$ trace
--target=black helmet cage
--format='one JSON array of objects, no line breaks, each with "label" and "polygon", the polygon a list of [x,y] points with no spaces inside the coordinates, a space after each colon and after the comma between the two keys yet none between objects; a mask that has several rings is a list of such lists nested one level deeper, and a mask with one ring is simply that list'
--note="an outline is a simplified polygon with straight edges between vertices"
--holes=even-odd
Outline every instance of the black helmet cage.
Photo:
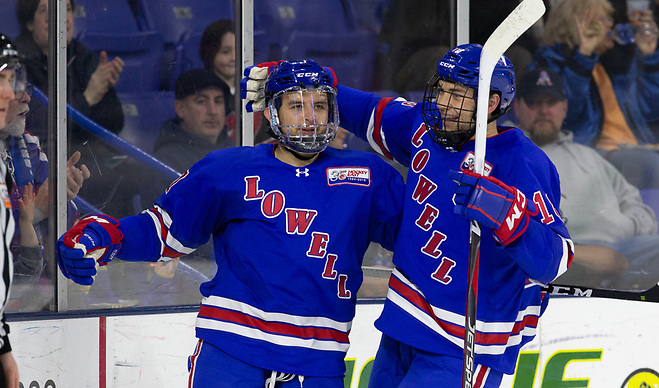
[{"label": "black helmet cage", "polygon": [[[428,82],[424,92],[422,113],[426,127],[432,140],[446,147],[458,148],[475,135],[476,129],[476,107],[478,90],[467,85],[466,93],[451,93],[445,105],[438,105],[438,96],[444,81],[455,82],[448,77],[443,77],[436,73]],[[441,106],[446,111],[451,104],[451,101],[454,97],[462,99],[461,108],[458,109],[459,112],[471,112],[470,120],[461,120],[461,114],[454,120],[458,125],[458,130],[454,131],[443,130],[442,122],[447,118],[443,118],[439,107]],[[486,122],[489,123],[497,119],[507,111],[510,106],[509,104],[505,109],[501,109],[501,102],[497,109],[490,114]],[[463,108],[464,104],[467,99],[472,99],[474,102],[474,109],[469,109]],[[490,96],[495,95],[501,96],[501,92],[494,90],[490,90]],[[474,92],[472,97],[466,97],[471,88]],[[466,125],[468,129],[460,129],[460,125]]]},{"label": "black helmet cage", "polygon": [[[427,83],[424,93],[422,115],[429,134],[432,140],[446,147],[454,148],[459,147],[475,135],[476,116],[476,89],[469,87],[462,93],[451,92],[445,102],[441,106],[438,100],[439,93],[442,89],[443,83],[447,81],[455,82],[440,76],[437,72]],[[451,108],[458,111],[457,117],[442,117],[442,110],[447,113],[454,99],[458,99],[461,101],[459,109]],[[457,123],[457,129],[451,131],[443,129],[443,120],[449,121],[453,121]],[[469,100],[474,101],[473,108],[468,109],[464,105]],[[473,96],[467,97],[469,90],[473,90]],[[467,113],[466,117],[463,113]]]}]

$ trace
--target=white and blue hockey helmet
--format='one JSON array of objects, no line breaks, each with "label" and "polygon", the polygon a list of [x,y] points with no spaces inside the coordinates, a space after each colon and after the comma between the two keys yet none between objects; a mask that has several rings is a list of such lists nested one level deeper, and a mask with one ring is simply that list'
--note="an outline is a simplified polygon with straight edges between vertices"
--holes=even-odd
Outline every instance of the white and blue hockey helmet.
[{"label": "white and blue hockey helmet", "polygon": [[[422,110],[424,121],[431,137],[434,141],[447,147],[458,147],[475,135],[476,101],[478,92],[480,57],[482,50],[482,46],[478,44],[464,44],[456,47],[446,53],[438,62],[435,75],[429,80],[426,86]],[[490,93],[497,93],[500,97],[500,104],[490,116],[488,122],[494,120],[504,114],[510,107],[515,95],[515,79],[514,66],[504,54],[498,61],[493,72],[490,88]],[[448,131],[446,123],[442,121],[453,121],[457,124]],[[440,92],[445,93],[459,89],[459,93],[454,92],[448,93],[448,98],[440,98]],[[463,84],[467,88],[455,88],[444,84]]]},{"label": "white and blue hockey helmet", "polygon": [[313,154],[323,151],[335,137],[339,124],[339,117],[336,98],[336,78],[332,70],[321,66],[311,60],[302,61],[281,61],[270,70],[265,86],[266,107],[270,116],[270,134],[284,146],[295,152],[303,154]]}]

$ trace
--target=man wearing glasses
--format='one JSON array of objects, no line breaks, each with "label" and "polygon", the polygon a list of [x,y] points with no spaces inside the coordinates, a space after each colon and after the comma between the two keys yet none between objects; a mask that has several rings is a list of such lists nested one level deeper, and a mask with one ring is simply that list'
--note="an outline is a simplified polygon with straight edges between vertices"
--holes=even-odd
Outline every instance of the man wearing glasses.
[{"label": "man wearing glasses", "polygon": [[[26,291],[32,290],[29,286],[39,280],[44,267],[44,261],[40,223],[48,216],[48,160],[40,145],[39,138],[26,130],[26,117],[30,109],[29,105],[34,85],[27,84],[23,91],[15,92],[15,98],[9,101],[6,118],[6,125],[0,131],[0,155],[8,169],[12,180],[12,186],[10,193],[13,215],[18,227],[11,244],[11,250],[14,257],[14,278],[15,286],[12,297],[20,299],[24,287]],[[80,160],[80,152],[74,152],[67,164],[67,200],[72,201],[77,195],[85,179],[89,177],[89,171],[83,163],[79,168],[74,165]],[[69,217],[71,221],[76,212],[74,202],[69,202]]]}]

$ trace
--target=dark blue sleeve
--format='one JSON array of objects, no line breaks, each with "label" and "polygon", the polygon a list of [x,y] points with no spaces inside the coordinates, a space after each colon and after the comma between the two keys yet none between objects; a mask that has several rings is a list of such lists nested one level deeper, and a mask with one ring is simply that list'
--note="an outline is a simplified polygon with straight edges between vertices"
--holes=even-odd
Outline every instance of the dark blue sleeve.
[{"label": "dark blue sleeve", "polygon": [[126,217],[119,220],[120,225],[119,228],[123,234],[122,247],[117,256],[119,259],[127,261],[156,261],[160,258],[159,241],[155,227],[150,216],[144,213],[138,215]]},{"label": "dark blue sleeve", "polygon": [[640,57],[640,76],[636,83],[640,98],[636,98],[639,102],[639,108],[647,120],[657,120],[659,117],[659,111],[656,107],[656,102],[659,98],[659,50],[654,53]]},{"label": "dark blue sleeve", "polygon": [[390,160],[394,159],[403,165],[408,166],[411,152],[411,142],[415,124],[419,115],[419,110],[414,102],[409,102],[401,98],[381,98],[374,94],[363,92],[343,86],[338,86],[338,92],[337,96],[341,126],[369,143],[372,148]]},{"label": "dark blue sleeve", "polygon": [[372,227],[371,240],[378,243],[386,249],[393,251],[396,239],[402,220],[404,192],[405,192],[405,184],[399,172],[381,160],[379,160],[380,171],[378,171],[380,176],[379,183],[375,190],[373,204],[371,212]]},{"label": "dark blue sleeve", "polygon": [[558,174],[555,168],[547,158],[537,155],[531,157],[533,162],[519,163],[517,170],[512,175],[518,179],[510,182],[524,193],[528,202],[534,204],[535,214],[531,215],[526,231],[514,242],[506,246],[499,246],[522,268],[529,278],[542,283],[549,283],[566,271],[571,264],[574,250],[568,231],[560,215],[557,210],[560,206],[560,184]]}]

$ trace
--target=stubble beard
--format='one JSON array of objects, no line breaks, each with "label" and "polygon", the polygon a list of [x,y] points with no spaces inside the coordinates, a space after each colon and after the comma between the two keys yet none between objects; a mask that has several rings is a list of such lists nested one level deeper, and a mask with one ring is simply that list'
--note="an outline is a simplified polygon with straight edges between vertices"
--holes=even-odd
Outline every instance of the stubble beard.
[{"label": "stubble beard", "polygon": [[9,136],[18,137],[22,136],[25,130],[25,120],[16,119],[12,121],[7,123],[7,124],[2,132],[3,132]]},{"label": "stubble beard", "polygon": [[534,122],[532,126],[532,130],[530,132],[530,136],[532,140],[536,145],[541,146],[552,143],[557,141],[559,137],[560,128],[557,128],[555,124],[547,120],[539,120]]}]

